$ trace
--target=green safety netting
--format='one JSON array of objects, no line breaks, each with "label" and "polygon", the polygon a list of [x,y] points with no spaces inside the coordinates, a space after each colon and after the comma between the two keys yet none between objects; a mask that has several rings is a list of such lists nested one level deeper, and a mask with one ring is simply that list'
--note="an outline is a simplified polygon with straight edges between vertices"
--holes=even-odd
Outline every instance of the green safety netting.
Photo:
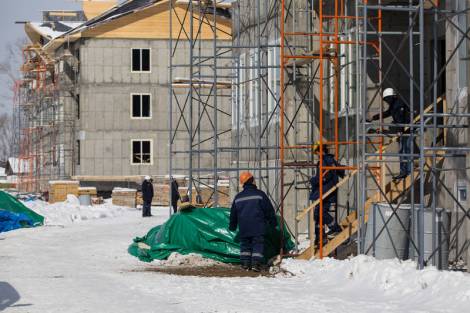
[{"label": "green safety netting", "polygon": [[[20,227],[18,226],[14,226],[16,227],[5,225],[9,223],[13,224],[24,225],[23,227],[36,226],[43,225],[44,221],[44,217],[36,213],[25,206],[25,205],[9,194],[3,191],[0,191],[0,212],[4,212],[2,220],[2,224],[4,227],[4,229],[12,229]],[[19,224],[17,223],[19,220],[23,221]],[[7,218],[7,214],[9,214],[9,218]]]},{"label": "green safety netting", "polygon": [[[196,208],[191,210],[180,212],[171,216],[167,222],[151,229],[146,236],[135,238],[133,243],[127,248],[129,253],[143,261],[150,262],[155,259],[162,260],[167,259],[172,252],[177,252],[181,254],[197,253],[205,257],[226,263],[239,263],[240,246],[237,232],[233,232],[228,230],[230,212],[229,208]],[[267,260],[279,254],[281,240],[279,226],[276,228],[270,228],[265,235],[265,259]],[[287,251],[293,249],[294,245],[290,235],[285,226],[284,229],[284,246]]]}]

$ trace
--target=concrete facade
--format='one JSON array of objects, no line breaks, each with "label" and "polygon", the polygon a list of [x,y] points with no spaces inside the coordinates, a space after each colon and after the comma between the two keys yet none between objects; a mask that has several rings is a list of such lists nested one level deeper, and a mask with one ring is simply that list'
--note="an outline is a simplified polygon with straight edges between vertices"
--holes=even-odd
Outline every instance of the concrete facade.
[{"label": "concrete facade", "polygon": [[[77,122],[76,136],[80,143],[80,164],[76,166],[76,176],[123,176],[146,175],[168,175],[169,153],[169,40],[94,39],[96,38],[81,39],[78,47],[80,51],[80,71],[77,92],[80,96],[80,118]],[[132,165],[131,145],[133,140],[152,140],[152,160],[150,164]],[[131,94],[150,94],[151,110],[151,118],[131,118]],[[151,53],[150,72],[136,73],[131,71],[131,57],[133,48],[150,49]],[[175,59],[187,60],[187,43],[182,42],[176,53]],[[173,168],[183,167],[186,161],[184,154],[173,159]],[[180,117],[176,103],[172,113],[172,119],[177,122]],[[201,166],[207,167],[211,166],[210,160],[201,159]],[[228,165],[228,157],[220,160],[219,166],[223,167]],[[228,99],[219,103],[219,108],[225,108],[229,103]],[[185,70],[177,73],[183,77],[189,76]],[[210,131],[202,125],[201,133],[204,138],[204,131]],[[182,140],[180,149],[184,149],[186,142]],[[207,51],[208,55],[211,50],[211,45],[207,45]],[[228,118],[220,123],[229,123]],[[195,124],[198,117],[194,117]]]}]

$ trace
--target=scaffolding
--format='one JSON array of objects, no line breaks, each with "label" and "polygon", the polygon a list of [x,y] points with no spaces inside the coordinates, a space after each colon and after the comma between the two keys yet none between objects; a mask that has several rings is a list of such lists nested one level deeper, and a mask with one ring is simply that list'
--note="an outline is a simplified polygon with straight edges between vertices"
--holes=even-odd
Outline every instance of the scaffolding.
[{"label": "scaffolding", "polygon": [[[466,201],[465,162],[468,149],[468,106],[466,101],[468,46],[467,5],[459,1],[375,1],[321,0],[241,1],[170,1],[170,33],[174,35],[170,43],[170,174],[186,174],[189,178],[189,193],[203,185],[213,188],[213,199],[217,206],[218,182],[221,177],[230,177],[232,195],[239,190],[238,177],[241,170],[254,171],[258,186],[267,193],[298,243],[295,254],[304,258],[332,255],[351,246],[359,253],[378,256],[378,242],[387,234],[389,247],[397,257],[415,259],[420,268],[430,263],[444,269],[443,258],[448,258],[452,264],[458,263],[469,248],[469,239],[464,230],[470,219]],[[409,109],[410,122],[403,124],[387,122],[383,116],[389,105],[382,100],[382,92],[387,88],[394,88]],[[323,243],[324,200],[337,190],[340,195],[333,212],[343,231]],[[332,188],[326,191],[320,183],[318,201],[308,201],[309,179],[317,171],[321,183],[327,172],[345,169],[346,175]],[[392,223],[406,235],[406,252],[401,251],[390,230]],[[411,165],[410,174],[402,180],[394,181],[400,161]],[[320,227],[318,248],[314,246],[314,211],[317,206]],[[338,162],[336,166],[324,166],[323,153],[327,148]],[[418,150],[412,143],[410,153],[396,148],[398,143],[403,146],[403,137],[410,143],[417,141]],[[409,218],[402,218],[400,211],[409,207]],[[231,25],[230,41],[225,26],[228,18]],[[373,113],[380,115],[378,121],[368,121]],[[312,151],[317,141],[321,152],[317,155]],[[210,34],[202,32],[203,25],[210,26]],[[378,207],[380,203],[386,208],[386,217]],[[392,130],[400,126],[400,134]]]},{"label": "scaffolding", "polygon": [[22,78],[19,82],[17,100],[18,106],[17,119],[20,132],[19,139],[20,145],[18,162],[20,170],[18,180],[19,190],[26,191],[45,192],[48,188],[49,180],[65,179],[73,175],[73,170],[74,142],[74,130],[75,116],[70,109],[70,99],[74,100],[74,92],[76,75],[72,73],[77,71],[68,68],[66,62],[67,54],[59,58],[51,58],[38,44],[30,44],[23,48]]}]

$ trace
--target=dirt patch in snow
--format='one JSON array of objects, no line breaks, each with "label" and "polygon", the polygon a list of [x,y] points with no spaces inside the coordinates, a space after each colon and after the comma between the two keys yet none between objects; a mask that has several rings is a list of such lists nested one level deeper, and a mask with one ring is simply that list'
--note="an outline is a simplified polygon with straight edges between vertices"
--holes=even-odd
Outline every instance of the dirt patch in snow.
[{"label": "dirt patch in snow", "polygon": [[171,275],[186,276],[209,277],[261,277],[259,276],[268,277],[275,277],[267,270],[261,272],[247,271],[238,266],[230,265],[213,265],[211,266],[183,267],[173,266],[153,266],[138,270],[134,270],[133,272],[150,272],[163,273]]}]

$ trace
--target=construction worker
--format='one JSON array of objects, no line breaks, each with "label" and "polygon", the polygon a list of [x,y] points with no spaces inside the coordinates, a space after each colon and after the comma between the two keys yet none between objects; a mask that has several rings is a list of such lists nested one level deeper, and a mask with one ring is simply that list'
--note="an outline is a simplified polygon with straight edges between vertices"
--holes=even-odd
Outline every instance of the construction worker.
[{"label": "construction worker", "polygon": [[148,217],[152,216],[151,213],[151,205],[154,194],[153,184],[152,183],[153,181],[150,176],[145,176],[144,180],[141,187],[142,193],[143,203],[142,216],[144,217]]},{"label": "construction worker", "polygon": [[[388,105],[388,109],[382,112],[382,118],[384,119],[391,116],[394,124],[411,124],[410,113],[410,109],[397,94],[393,88],[386,88],[383,93],[383,99]],[[390,132],[399,135],[400,171],[399,175],[394,176],[392,180],[399,180],[407,177],[411,171],[411,157],[402,154],[411,154],[411,143],[412,141],[409,127],[405,130],[405,126],[395,126],[390,128]],[[369,122],[380,119],[380,113],[373,115],[371,119],[367,119],[367,122]],[[415,148],[414,153],[417,153],[419,150],[418,146],[414,142]]]},{"label": "construction worker", "polygon": [[[337,190],[336,190],[323,199],[323,225],[327,225],[329,229],[328,236],[342,231],[341,227],[336,222],[329,212],[331,205],[337,202]],[[322,191],[324,195],[327,192],[339,182],[339,177],[344,177],[345,171],[343,170],[324,170],[322,178]],[[309,199],[314,202],[320,198],[320,161],[318,161],[316,167],[316,174],[310,179],[311,191]],[[328,153],[328,148],[323,144],[323,154],[322,159],[323,166],[341,166],[335,159],[333,155]],[[319,245],[320,233],[320,206],[319,204],[314,208],[315,231],[315,245]],[[314,153],[320,153],[320,144],[318,141],[314,146]],[[326,236],[324,236],[325,240],[326,242]]]},{"label": "construction worker", "polygon": [[181,197],[179,193],[179,187],[177,182],[172,176],[171,181],[171,204],[173,209],[173,213],[177,213],[177,203],[178,201]]},{"label": "construction worker", "polygon": [[234,231],[239,227],[240,249],[240,260],[242,268],[247,270],[260,271],[264,256],[264,236],[268,227],[276,227],[277,223],[273,206],[265,193],[257,188],[255,184],[253,175],[249,172],[243,172],[240,176],[240,184],[243,185],[243,190],[235,196],[231,209],[229,230]]}]

